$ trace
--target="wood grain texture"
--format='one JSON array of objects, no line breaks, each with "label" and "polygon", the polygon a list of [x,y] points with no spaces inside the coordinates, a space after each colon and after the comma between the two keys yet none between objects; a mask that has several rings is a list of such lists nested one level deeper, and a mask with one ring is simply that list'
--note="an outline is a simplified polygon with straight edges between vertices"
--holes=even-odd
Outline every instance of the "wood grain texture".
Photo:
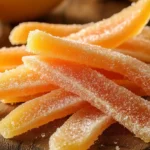
[{"label": "wood grain texture", "polygon": [[[0,150],[48,150],[48,144],[49,138],[55,131],[58,127],[62,125],[67,118],[66,116],[66,118],[57,120],[50,123],[41,127],[34,129],[26,133],[16,137],[12,139],[4,139],[1,135],[0,138]],[[145,143],[139,139],[135,137],[135,136],[122,126],[117,123],[116,123],[106,130],[98,139],[95,143],[89,150],[117,150],[117,148],[121,148],[118,150],[150,150],[150,143]],[[7,105],[3,104],[0,103],[0,115],[1,119],[3,117],[16,107],[16,106]],[[3,107],[3,111],[1,111],[2,109]]]}]

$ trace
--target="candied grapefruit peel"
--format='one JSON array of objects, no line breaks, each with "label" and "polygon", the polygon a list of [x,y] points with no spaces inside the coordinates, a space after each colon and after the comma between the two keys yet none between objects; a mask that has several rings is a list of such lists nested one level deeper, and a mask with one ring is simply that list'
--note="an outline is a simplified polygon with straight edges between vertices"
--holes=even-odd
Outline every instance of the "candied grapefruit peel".
[{"label": "candied grapefruit peel", "polygon": [[[145,142],[150,142],[150,102],[145,100],[140,96],[150,96],[150,66],[145,63],[150,63],[150,27],[146,26],[150,18],[150,0],[140,0],[127,8],[107,19],[95,23],[91,23],[83,25],[70,25],[41,23],[35,22],[21,23],[12,30],[9,37],[11,44],[27,44],[27,46],[18,46],[0,49],[0,84],[1,114],[6,110],[10,113],[0,121],[0,134],[5,138],[11,138],[24,133],[31,129],[36,128],[54,120],[70,115],[69,119],[59,128],[56,130],[49,140],[49,148],[53,150],[73,150],[80,149],[84,150],[88,149],[101,134],[113,123],[118,122],[134,134]],[[23,103],[18,106],[10,107],[2,103]]]}]

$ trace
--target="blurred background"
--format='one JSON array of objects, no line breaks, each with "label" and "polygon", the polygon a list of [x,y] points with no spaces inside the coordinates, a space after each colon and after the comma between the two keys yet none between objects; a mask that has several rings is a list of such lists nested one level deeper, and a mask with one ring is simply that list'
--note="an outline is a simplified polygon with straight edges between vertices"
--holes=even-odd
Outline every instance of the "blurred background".
[{"label": "blurred background", "polygon": [[[91,22],[95,22],[109,17],[115,13],[119,12],[120,11],[124,8],[130,5],[131,3],[131,0],[0,0],[0,47],[6,46],[10,46],[10,44],[8,40],[8,36],[12,28],[18,24],[22,22],[29,21],[36,21],[40,22],[57,23],[70,24],[74,23],[81,24]],[[132,1],[136,1],[137,0],[133,0]]]}]

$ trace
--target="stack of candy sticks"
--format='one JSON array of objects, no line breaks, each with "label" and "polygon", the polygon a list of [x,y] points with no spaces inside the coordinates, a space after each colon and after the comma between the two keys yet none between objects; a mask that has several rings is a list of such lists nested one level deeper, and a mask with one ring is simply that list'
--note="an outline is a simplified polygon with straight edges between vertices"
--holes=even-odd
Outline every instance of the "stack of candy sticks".
[{"label": "stack of candy sticks", "polygon": [[0,52],[0,97],[2,103],[21,103],[5,117],[0,122],[0,134],[5,138],[11,138],[48,123],[49,122],[66,116],[71,115],[69,119],[49,138],[49,148],[52,150],[74,150],[78,149],[87,150],[102,133],[113,123],[118,122],[134,134],[145,142],[150,142],[150,102],[145,100],[142,96],[150,96],[150,67],[148,64],[150,61],[150,28],[146,25],[150,18],[150,0],[140,0],[129,7],[107,19],[95,23],[91,23],[83,25],[59,25],[35,22],[23,23],[15,27],[10,34],[10,41],[13,45],[20,44],[24,44],[21,46],[16,46],[8,48],[2,48]]}]

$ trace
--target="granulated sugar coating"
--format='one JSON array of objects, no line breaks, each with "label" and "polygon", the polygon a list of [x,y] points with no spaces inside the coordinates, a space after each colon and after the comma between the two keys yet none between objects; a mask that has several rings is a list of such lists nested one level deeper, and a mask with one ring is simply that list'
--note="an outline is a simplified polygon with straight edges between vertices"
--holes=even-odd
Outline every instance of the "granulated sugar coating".
[{"label": "granulated sugar coating", "polygon": [[88,44],[81,43],[74,41],[63,39],[64,38],[55,37],[49,34],[37,30],[36,31],[32,31],[29,35],[27,47],[28,51],[32,52],[36,54],[45,55],[53,58],[57,58],[74,62],[96,68],[102,68],[110,71],[117,72],[125,76],[130,80],[142,88],[147,94],[148,95],[150,95],[150,67],[146,64],[132,57],[107,49],[101,47]]},{"label": "granulated sugar coating", "polygon": [[24,133],[33,128],[36,128],[49,122],[66,116],[71,114],[75,112],[82,107],[87,105],[87,102],[85,102],[79,97],[75,95],[65,91],[61,89],[59,89],[51,92],[40,97],[38,97],[28,102],[24,103],[18,107],[14,110],[1,121],[0,126],[0,133],[6,138],[11,138],[17,135]]},{"label": "granulated sugar coating", "polygon": [[50,90],[56,89],[56,86],[55,86],[51,84],[47,84],[47,81],[40,79],[40,76],[36,73],[22,65],[16,68],[5,72],[0,74],[0,98],[4,98],[9,96],[10,97],[20,97],[29,95],[33,95],[38,93],[52,91]]},{"label": "granulated sugar coating", "polygon": [[74,63],[70,63],[65,61],[48,58],[46,57],[30,56],[23,59],[26,66],[35,71],[50,83],[54,82],[53,83],[65,89],[66,90],[76,94],[80,96],[81,98],[86,100],[106,114],[111,116],[117,121],[122,124],[137,136],[144,140],[146,142],[150,142],[150,102],[146,101],[140,97],[132,93],[123,87],[117,85],[113,82],[97,72],[83,65],[79,65]]},{"label": "granulated sugar coating", "polygon": [[114,122],[112,118],[102,113],[97,109],[91,106],[88,106],[83,108],[74,114],[59,128],[57,130],[50,138],[50,142],[49,143],[50,149],[55,150],[62,150],[60,149],[67,150],[76,150],[78,149],[87,150],[94,142],[103,131]]}]

